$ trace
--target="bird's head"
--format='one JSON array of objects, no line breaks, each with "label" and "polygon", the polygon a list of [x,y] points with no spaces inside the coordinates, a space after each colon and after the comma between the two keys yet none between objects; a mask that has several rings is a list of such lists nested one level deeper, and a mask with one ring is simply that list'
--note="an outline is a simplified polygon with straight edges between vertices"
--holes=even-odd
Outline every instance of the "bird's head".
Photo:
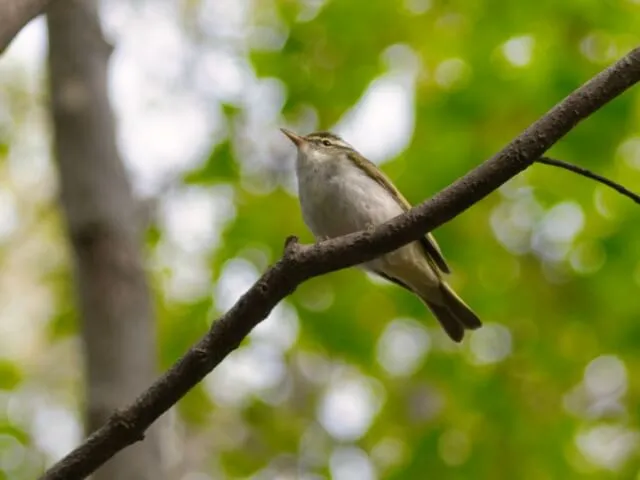
[{"label": "bird's head", "polygon": [[299,158],[304,157],[312,161],[324,161],[338,157],[342,157],[346,153],[355,152],[353,147],[336,134],[324,131],[316,132],[303,136],[297,134],[289,130],[282,128],[281,130],[292,142],[297,147],[299,154]]}]

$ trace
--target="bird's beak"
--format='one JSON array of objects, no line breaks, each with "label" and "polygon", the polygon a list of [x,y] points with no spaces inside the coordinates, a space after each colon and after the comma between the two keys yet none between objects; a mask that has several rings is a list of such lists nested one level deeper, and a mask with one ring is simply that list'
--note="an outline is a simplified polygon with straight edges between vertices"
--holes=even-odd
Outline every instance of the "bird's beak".
[{"label": "bird's beak", "polygon": [[297,146],[295,147],[299,147],[305,142],[304,137],[298,135],[291,131],[284,128],[279,129]]}]

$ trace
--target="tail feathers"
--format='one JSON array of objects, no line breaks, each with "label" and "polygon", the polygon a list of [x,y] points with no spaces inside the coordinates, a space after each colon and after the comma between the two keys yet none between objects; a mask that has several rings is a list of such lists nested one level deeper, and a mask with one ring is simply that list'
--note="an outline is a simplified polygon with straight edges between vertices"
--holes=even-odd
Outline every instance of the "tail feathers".
[{"label": "tail feathers", "polygon": [[446,283],[442,282],[440,286],[444,301],[444,304],[465,327],[467,329],[476,329],[482,326],[481,320],[478,317],[471,309]]},{"label": "tail feathers", "polygon": [[417,289],[409,287],[408,284],[398,279],[383,272],[374,270],[374,272],[392,282],[395,283],[419,296],[436,317],[439,322],[449,337],[456,342],[460,342],[463,338],[465,329],[472,330],[481,327],[481,321],[477,316],[451,288],[444,281],[440,281],[439,294],[430,284],[428,289],[421,293]]},{"label": "tail feathers", "polygon": [[464,335],[464,325],[445,307],[425,300],[425,303],[435,316],[449,337],[456,342],[461,342]]},{"label": "tail feathers", "polygon": [[442,282],[440,288],[442,296],[441,301],[437,303],[430,299],[422,297],[423,300],[436,317],[449,337],[456,342],[460,342],[463,338],[465,329],[473,330],[481,327],[481,321],[477,316],[451,288],[446,283]]}]

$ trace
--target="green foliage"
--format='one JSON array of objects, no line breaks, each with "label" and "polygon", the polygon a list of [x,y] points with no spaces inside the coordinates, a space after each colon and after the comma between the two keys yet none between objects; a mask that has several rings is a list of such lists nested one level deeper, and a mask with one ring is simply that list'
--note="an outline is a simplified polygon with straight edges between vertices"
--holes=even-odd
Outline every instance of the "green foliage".
[{"label": "green foliage", "polygon": [[11,390],[15,388],[21,382],[23,374],[15,364],[8,361],[0,361],[0,390]]},{"label": "green foliage", "polygon": [[[324,393],[346,369],[378,380],[381,406],[365,433],[354,441],[370,458],[381,478],[631,478],[640,467],[637,446],[640,379],[633,373],[640,359],[638,245],[640,210],[629,201],[584,178],[543,165],[535,165],[499,193],[494,194],[436,232],[454,271],[451,281],[488,325],[458,348],[447,342],[420,303],[394,286],[373,284],[359,271],[340,272],[307,282],[290,298],[301,324],[299,338],[287,355],[287,388],[304,391],[297,410],[291,410],[292,394],[273,404],[255,399],[267,393],[258,389],[240,411],[251,438],[225,455],[224,468],[231,477],[244,476],[289,455],[305,466],[306,453],[300,444],[317,420]],[[639,41],[638,7],[630,2],[549,2],[526,4],[494,0],[482,2],[403,2],[427,7],[424,13],[413,13],[399,2],[328,1],[312,19],[298,20],[302,8],[285,1],[274,4],[288,33],[282,51],[253,50],[250,61],[260,77],[276,77],[287,87],[283,115],[294,124],[311,105],[318,119],[317,128],[330,128],[356,103],[373,80],[387,71],[388,47],[402,43],[412,50],[421,64],[416,83],[414,134],[406,149],[383,167],[409,199],[418,203],[487,158],[559,100]],[[236,215],[226,228],[213,260],[213,272],[219,272],[227,260],[239,255],[264,270],[264,262],[243,254],[247,249],[265,251],[270,262],[277,260],[285,236],[298,233],[308,240],[295,198],[278,187],[260,195],[235,183]],[[620,144],[639,134],[637,90],[620,98],[577,127],[550,154],[585,166],[634,188],[640,185],[640,172],[621,156]],[[391,321],[412,318],[425,328],[429,348],[412,373],[396,375],[381,360],[381,342]],[[610,463],[584,446],[597,427],[617,427],[633,432],[631,452]],[[605,377],[622,364],[621,391],[611,393],[615,406],[598,411],[598,402],[608,402],[593,392],[594,370],[601,367]],[[321,358],[331,377],[306,378],[297,356]],[[328,433],[317,465],[308,470],[328,475],[331,452],[341,444]],[[458,73],[447,81],[442,62],[456,58]],[[560,232],[578,216],[580,225],[564,238]],[[521,51],[524,59],[510,59],[509,48]]]},{"label": "green foliage", "polygon": [[233,154],[230,143],[226,141],[221,144],[216,146],[203,166],[199,169],[191,172],[186,176],[184,180],[186,184],[199,184],[208,185],[223,182],[233,182],[238,180],[238,169]]}]

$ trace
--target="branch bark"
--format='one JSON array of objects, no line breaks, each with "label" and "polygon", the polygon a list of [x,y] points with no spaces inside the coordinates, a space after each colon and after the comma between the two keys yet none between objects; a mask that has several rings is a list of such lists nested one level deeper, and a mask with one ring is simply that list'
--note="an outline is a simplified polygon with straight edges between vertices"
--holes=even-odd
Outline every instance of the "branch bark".
[{"label": "branch bark", "polygon": [[4,52],[14,38],[25,25],[43,11],[51,0],[0,0],[0,55]]},{"label": "branch bark", "polygon": [[[108,58],[112,48],[103,40],[94,0],[57,0],[48,9],[50,94],[54,130],[55,154],[61,189],[61,201],[73,254],[75,280],[81,319],[81,336],[86,369],[86,400],[85,425],[89,432],[97,430],[115,410],[134,400],[142,385],[148,385],[156,376],[155,332],[149,292],[143,268],[136,204],[116,146],[114,121],[107,93]],[[154,427],[149,433],[147,441],[128,450],[110,461],[94,475],[93,479],[150,480],[162,479],[158,434]]]},{"label": "branch bark", "polygon": [[406,213],[372,230],[349,235],[309,246],[298,244],[293,236],[287,240],[283,258],[265,272],[231,309],[214,323],[208,333],[128,408],[114,414],[104,426],[47,472],[42,479],[82,479],[117,452],[140,439],[146,429],[234,350],[251,330],[270,313],[276,304],[307,279],[364,262],[415,240],[458,215],[528,167],[578,123],[640,80],[640,48],[637,48],[574,92],[518,137],[499,153],[430,199]]}]

